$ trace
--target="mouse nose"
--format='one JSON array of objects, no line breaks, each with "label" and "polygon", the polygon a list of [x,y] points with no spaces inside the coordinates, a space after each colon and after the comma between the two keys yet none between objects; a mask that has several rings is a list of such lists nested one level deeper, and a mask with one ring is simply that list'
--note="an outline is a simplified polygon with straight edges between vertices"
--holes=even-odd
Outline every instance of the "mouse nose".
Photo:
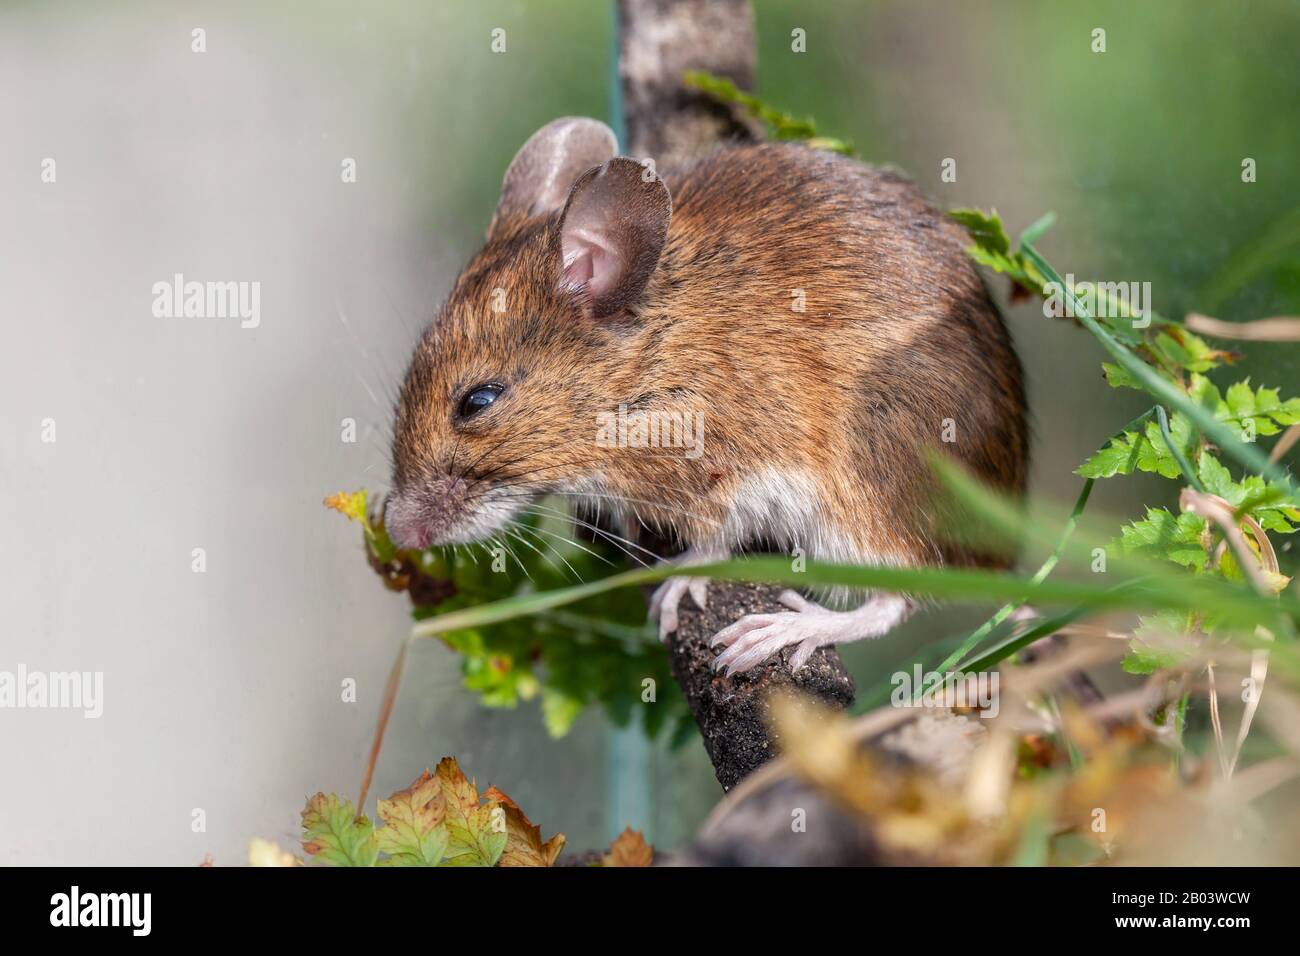
[{"label": "mouse nose", "polygon": [[398,548],[423,550],[431,545],[431,530],[414,515],[407,499],[394,496],[388,500],[385,511],[385,525],[391,540]]},{"label": "mouse nose", "polygon": [[397,492],[388,499],[385,510],[385,525],[394,544],[403,549],[423,549],[445,542],[449,532],[462,517],[465,504],[465,484],[463,480],[446,475],[417,487]]}]

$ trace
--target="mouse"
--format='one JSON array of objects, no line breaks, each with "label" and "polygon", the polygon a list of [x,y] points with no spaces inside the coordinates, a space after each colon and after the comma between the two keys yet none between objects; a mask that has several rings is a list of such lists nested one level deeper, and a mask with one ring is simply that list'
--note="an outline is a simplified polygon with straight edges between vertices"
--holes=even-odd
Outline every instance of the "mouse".
[{"label": "mouse", "polygon": [[[482,249],[470,259],[414,348],[396,403],[392,481],[383,516],[394,543],[409,548],[467,544],[505,535],[546,496],[561,496],[576,510],[640,526],[681,549],[675,562],[709,562],[764,547],[823,561],[881,566],[1006,566],[1010,559],[956,544],[943,534],[928,457],[937,448],[987,485],[1014,497],[1025,491],[1029,440],[1022,370],[1007,325],[968,255],[966,233],[898,173],[794,142],[735,143],[669,170],[621,154],[611,128],[595,119],[569,116],[546,124],[527,140],[509,164]],[[784,611],[746,616],[713,635],[716,671],[731,677],[784,652],[796,671],[821,647],[885,635],[905,621],[922,603],[910,595],[876,592],[808,596],[793,588],[780,595]],[[708,580],[677,574],[664,580],[649,602],[662,639],[673,639],[683,600],[706,606]]]}]

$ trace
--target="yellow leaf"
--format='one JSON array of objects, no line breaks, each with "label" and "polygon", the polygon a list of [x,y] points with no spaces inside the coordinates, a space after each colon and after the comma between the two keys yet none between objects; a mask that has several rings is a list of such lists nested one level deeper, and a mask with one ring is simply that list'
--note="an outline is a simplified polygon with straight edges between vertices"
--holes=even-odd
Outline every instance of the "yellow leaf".
[{"label": "yellow leaf", "polygon": [[250,842],[248,858],[250,867],[293,867],[301,865],[301,861],[291,853],[280,848],[276,842],[254,837]]},{"label": "yellow leaf", "polygon": [[447,756],[436,765],[435,773],[441,785],[448,813],[455,816],[462,816],[479,808],[480,799],[475,784],[464,775],[455,758]]},{"label": "yellow leaf", "polygon": [[388,865],[417,866],[434,866],[441,860],[448,838],[444,823],[446,807],[441,782],[426,769],[407,789],[394,793],[388,800],[378,800],[378,814],[384,825],[376,831],[378,849],[389,856]]},{"label": "yellow leaf", "polygon": [[495,866],[505,846],[507,832],[503,809],[497,802],[492,800],[480,806],[480,799],[475,783],[467,779],[454,758],[444,756],[435,769],[435,774],[441,786],[446,808],[446,823],[450,840],[446,850],[445,865]]},{"label": "yellow leaf", "polygon": [[340,492],[325,498],[323,503],[327,507],[337,511],[352,520],[367,524],[367,515],[366,510],[367,494],[365,489],[350,493]]},{"label": "yellow leaf", "polygon": [[541,839],[540,827],[532,823],[518,806],[506,795],[495,787],[491,787],[482,795],[485,799],[499,803],[503,809],[507,836],[506,846],[499,863],[502,867],[551,867],[565,845],[566,839],[563,834],[557,834],[544,843]]}]

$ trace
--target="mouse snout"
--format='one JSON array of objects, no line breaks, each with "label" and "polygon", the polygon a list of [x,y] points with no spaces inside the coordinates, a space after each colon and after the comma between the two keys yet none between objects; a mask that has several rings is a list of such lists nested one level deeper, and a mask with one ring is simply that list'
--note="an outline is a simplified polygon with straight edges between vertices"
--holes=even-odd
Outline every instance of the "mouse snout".
[{"label": "mouse snout", "polygon": [[388,499],[385,512],[385,524],[391,539],[399,548],[422,549],[437,545],[463,542],[458,532],[464,521],[468,501],[467,484],[462,478],[445,475],[395,493]]}]

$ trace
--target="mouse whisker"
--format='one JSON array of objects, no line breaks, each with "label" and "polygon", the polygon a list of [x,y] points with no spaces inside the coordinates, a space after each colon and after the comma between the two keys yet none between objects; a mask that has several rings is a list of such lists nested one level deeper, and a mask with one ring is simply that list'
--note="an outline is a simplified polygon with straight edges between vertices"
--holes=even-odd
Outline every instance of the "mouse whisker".
[{"label": "mouse whisker", "polygon": [[[504,539],[493,538],[489,539],[495,546],[500,548],[512,557],[519,566],[520,569],[530,582],[534,581],[523,562]],[[507,531],[509,534],[509,529],[502,529]],[[556,568],[557,572],[560,570]]]},{"label": "mouse whisker", "polygon": [[714,519],[681,508],[675,507],[670,503],[662,501],[651,501],[643,499],[595,492],[582,492],[550,491],[551,494],[582,500],[602,500],[643,505],[649,508],[662,510],[699,520],[714,527],[719,527],[721,523]]},{"label": "mouse whisker", "polygon": [[[549,565],[558,572],[562,574],[559,568],[548,558],[546,554],[521,535],[518,531],[507,527],[507,533],[514,537],[539,555]],[[581,582],[582,578],[571,564],[555,548],[549,548],[567,567],[576,581]],[[514,527],[524,531],[525,527],[511,521]],[[542,546],[550,547],[543,541]]]},{"label": "mouse whisker", "polygon": [[[573,546],[599,560],[613,567],[613,563],[598,553],[586,547],[579,542],[575,540],[545,529],[523,525],[515,523],[517,527],[524,529],[536,535],[546,535]],[[559,550],[552,548],[558,556]]]},{"label": "mouse whisker", "polygon": [[[555,446],[549,443],[543,448],[537,449],[529,448],[513,458],[499,463],[481,475],[475,476],[474,482],[486,480],[504,469],[534,457],[541,451],[553,451]],[[578,459],[570,458],[561,462],[546,466],[538,466],[551,468],[569,465],[582,465],[594,463],[598,459],[594,458]],[[468,475],[484,456],[481,456],[463,470],[462,475]],[[504,441],[488,451],[493,452],[500,449],[505,443]],[[570,446],[576,442],[568,442]]]},{"label": "mouse whisker", "polygon": [[[598,463],[598,458],[574,458],[531,468],[525,471],[500,477],[499,482],[520,482],[561,468],[579,468]],[[670,485],[658,482],[642,480],[639,484],[678,495],[685,493],[689,494],[689,490],[676,485]],[[499,474],[508,463],[503,463],[476,479],[475,484]]]},{"label": "mouse whisker", "polygon": [[[600,528],[583,522],[578,522],[581,526],[590,530],[593,535],[606,539],[631,561],[643,567],[650,564],[640,556],[629,550],[621,544],[617,537],[609,534]],[[638,545],[628,542],[631,546],[644,551],[657,561],[660,557]],[[613,567],[613,563],[597,554],[596,557]],[[571,541],[571,543],[577,544],[577,542]]]},{"label": "mouse whisker", "polygon": [[462,438],[458,435],[454,444],[451,458],[447,468],[447,473],[449,477],[455,476],[455,466],[462,444]]},{"label": "mouse whisker", "polygon": [[470,462],[462,469],[461,474],[462,477],[468,476],[473,470],[483,459],[499,450],[508,443],[522,436],[524,430],[520,429],[511,432],[504,436],[500,441],[486,449]]},{"label": "mouse whisker", "polygon": [[[609,540],[617,545],[625,544],[642,552],[657,561],[663,559],[657,553],[639,544],[595,524],[588,522],[569,511],[547,508],[540,504],[536,504],[532,507],[539,510],[524,509],[524,513],[534,514],[540,517],[553,517],[568,520]],[[638,557],[620,547],[623,552],[635,560],[640,561]]]}]

